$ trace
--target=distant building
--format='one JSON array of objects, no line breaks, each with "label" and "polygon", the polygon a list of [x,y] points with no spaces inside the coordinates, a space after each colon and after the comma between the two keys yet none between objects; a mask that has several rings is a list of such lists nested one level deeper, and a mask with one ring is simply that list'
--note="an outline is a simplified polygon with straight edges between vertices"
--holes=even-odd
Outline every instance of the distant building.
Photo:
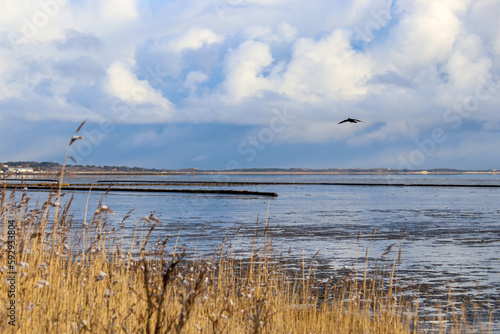
[{"label": "distant building", "polygon": [[6,171],[4,171],[4,172],[20,174],[21,173],[32,173],[34,172],[33,168],[29,167],[8,167]]}]

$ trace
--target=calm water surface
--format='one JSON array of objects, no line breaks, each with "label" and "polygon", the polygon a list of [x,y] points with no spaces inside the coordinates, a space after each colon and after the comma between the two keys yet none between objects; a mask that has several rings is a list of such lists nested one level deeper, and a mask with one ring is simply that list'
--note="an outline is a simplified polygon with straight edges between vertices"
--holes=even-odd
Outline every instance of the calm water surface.
[{"label": "calm water surface", "polygon": [[[259,185],[224,187],[229,188],[276,192],[278,197],[184,194],[173,193],[159,194],[110,192],[104,202],[116,213],[108,218],[111,225],[118,229],[125,213],[134,210],[126,222],[125,234],[130,235],[136,227],[142,228],[144,223],[138,224],[139,219],[153,212],[163,223],[155,231],[153,237],[159,239],[171,235],[171,247],[179,234],[179,244],[186,244],[187,248],[210,254],[222,241],[227,233],[234,252],[248,253],[256,227],[262,230],[267,216],[272,229],[273,243],[277,250],[296,258],[310,258],[318,251],[317,259],[325,276],[354,267],[357,260],[362,263],[369,245],[369,260],[372,264],[381,257],[387,247],[397,243],[387,257],[392,260],[399,244],[402,252],[401,275],[407,282],[427,287],[427,299],[438,301],[447,297],[449,290],[460,300],[480,302],[481,313],[494,312],[495,330],[500,331],[500,188],[460,187],[448,187],[354,186],[349,183],[500,185],[500,175],[396,176],[359,175],[349,176],[327,175],[200,175],[194,176],[176,175],[170,176],[120,176],[114,180],[157,181],[236,181],[297,183],[292,185]],[[87,196],[87,192],[76,192],[72,206],[77,222],[82,223]],[[94,191],[90,196],[90,210],[92,214],[103,194]],[[66,178],[66,182],[96,182],[104,177],[90,177]],[[326,182],[347,183],[343,185],[305,185],[299,183],[322,183]],[[33,196],[42,200],[47,196],[45,192],[33,192]],[[203,188],[203,186],[179,187],[184,188]]]}]

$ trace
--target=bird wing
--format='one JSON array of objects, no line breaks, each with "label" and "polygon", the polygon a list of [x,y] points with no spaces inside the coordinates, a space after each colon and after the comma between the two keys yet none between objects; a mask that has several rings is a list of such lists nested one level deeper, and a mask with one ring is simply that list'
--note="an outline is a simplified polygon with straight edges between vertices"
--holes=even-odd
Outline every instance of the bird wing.
[{"label": "bird wing", "polygon": [[363,121],[356,119],[351,119],[355,122],[363,122]]},{"label": "bird wing", "polygon": [[349,121],[348,120],[347,118],[346,120],[344,120],[338,123],[339,124],[341,124]]}]

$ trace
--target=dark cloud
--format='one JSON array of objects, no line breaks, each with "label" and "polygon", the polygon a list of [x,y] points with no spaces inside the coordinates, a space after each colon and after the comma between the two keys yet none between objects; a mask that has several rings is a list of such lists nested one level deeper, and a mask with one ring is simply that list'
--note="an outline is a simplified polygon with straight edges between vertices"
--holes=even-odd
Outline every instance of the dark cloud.
[{"label": "dark cloud", "polygon": [[88,33],[83,33],[76,30],[71,29],[66,31],[65,35],[65,39],[61,41],[57,41],[56,44],[57,49],[64,51],[70,50],[83,51],[98,51],[102,49],[102,44],[99,38],[92,34]]},{"label": "dark cloud", "polygon": [[81,56],[70,59],[64,59],[53,64],[53,68],[63,77],[80,78],[96,80],[102,79],[105,74],[105,69],[97,61],[92,58],[88,56]]},{"label": "dark cloud", "polygon": [[388,72],[383,74],[375,75],[368,81],[368,84],[380,84],[393,85],[408,88],[414,88],[414,85],[411,80],[408,79],[392,71],[388,71]]}]

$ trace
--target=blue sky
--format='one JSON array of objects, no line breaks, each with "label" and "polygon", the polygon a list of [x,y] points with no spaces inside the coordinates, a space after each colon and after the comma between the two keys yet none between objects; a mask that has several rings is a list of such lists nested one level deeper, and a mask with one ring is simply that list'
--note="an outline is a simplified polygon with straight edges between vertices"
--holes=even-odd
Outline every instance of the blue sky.
[{"label": "blue sky", "polygon": [[[500,3],[494,0],[392,1],[365,1],[204,0],[190,1],[87,0],[72,1],[62,0],[21,1],[0,2],[0,160],[61,161],[70,137],[81,122],[87,120],[83,133],[85,139],[74,144],[71,154],[83,165],[123,165],[173,169],[182,168],[221,169],[261,167],[351,168],[447,168],[481,169],[500,168],[500,81]],[[365,121],[357,124],[336,124],[348,116]]]}]

